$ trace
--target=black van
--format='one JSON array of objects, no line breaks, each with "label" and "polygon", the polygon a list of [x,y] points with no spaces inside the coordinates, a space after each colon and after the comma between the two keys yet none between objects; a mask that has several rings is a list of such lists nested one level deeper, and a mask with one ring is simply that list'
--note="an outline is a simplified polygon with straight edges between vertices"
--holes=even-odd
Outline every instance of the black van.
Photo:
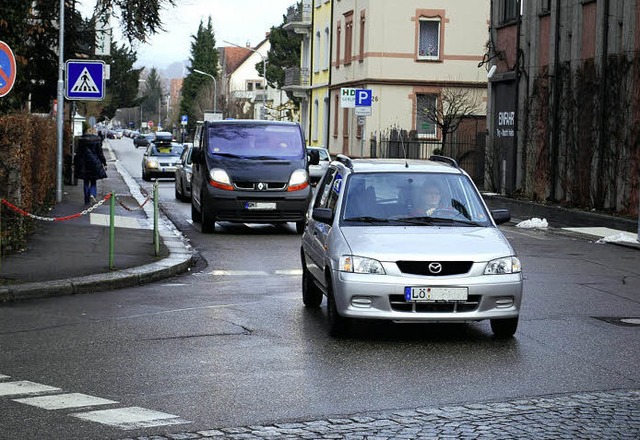
[{"label": "black van", "polygon": [[215,221],[224,221],[248,223],[274,223],[295,222],[298,233],[303,232],[306,213],[312,192],[309,184],[307,158],[303,134],[299,123],[256,120],[224,120],[205,122],[198,127],[194,140],[192,190],[192,221],[201,223],[202,233],[215,232]]}]

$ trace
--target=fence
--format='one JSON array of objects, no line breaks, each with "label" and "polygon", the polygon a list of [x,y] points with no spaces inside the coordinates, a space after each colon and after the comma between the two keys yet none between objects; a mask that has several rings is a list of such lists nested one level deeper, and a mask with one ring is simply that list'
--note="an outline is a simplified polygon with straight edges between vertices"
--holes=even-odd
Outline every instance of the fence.
[{"label": "fence", "polygon": [[434,154],[441,154],[454,158],[459,164],[470,176],[479,188],[484,188],[486,134],[482,123],[475,126],[470,125],[464,130],[451,134],[443,147],[441,140],[433,139],[419,138],[413,132],[393,128],[373,133],[370,144],[370,158],[396,158],[427,159]]}]

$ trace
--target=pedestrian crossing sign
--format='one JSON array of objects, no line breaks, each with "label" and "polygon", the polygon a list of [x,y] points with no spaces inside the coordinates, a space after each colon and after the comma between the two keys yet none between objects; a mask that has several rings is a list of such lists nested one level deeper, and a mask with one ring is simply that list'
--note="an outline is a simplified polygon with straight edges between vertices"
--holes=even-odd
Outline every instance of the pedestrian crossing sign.
[{"label": "pedestrian crossing sign", "polygon": [[105,64],[103,61],[79,60],[68,60],[66,63],[66,70],[65,93],[66,98],[70,100],[101,100],[104,98],[105,82],[104,68]]}]

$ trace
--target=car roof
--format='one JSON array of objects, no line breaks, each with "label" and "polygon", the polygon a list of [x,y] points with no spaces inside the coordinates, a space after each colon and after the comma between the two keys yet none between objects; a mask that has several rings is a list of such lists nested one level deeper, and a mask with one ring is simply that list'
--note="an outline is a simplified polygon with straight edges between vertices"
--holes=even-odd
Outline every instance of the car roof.
[{"label": "car roof", "polygon": [[351,167],[347,164],[345,159],[336,159],[332,163],[349,170],[350,173],[387,172],[418,172],[422,173],[426,172],[456,174],[465,174],[462,169],[447,162],[438,160],[400,159],[350,159]]}]

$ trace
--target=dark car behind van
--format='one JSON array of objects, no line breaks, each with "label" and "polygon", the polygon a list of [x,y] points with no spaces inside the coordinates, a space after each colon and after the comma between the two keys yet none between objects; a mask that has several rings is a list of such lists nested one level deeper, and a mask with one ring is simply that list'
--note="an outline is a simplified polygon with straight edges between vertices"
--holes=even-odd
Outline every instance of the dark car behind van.
[{"label": "dark car behind van", "polygon": [[201,222],[202,232],[214,232],[216,221],[225,221],[247,223],[276,223],[295,222],[297,231],[301,233],[304,228],[306,213],[311,196],[307,166],[307,155],[301,127],[297,123],[256,120],[226,120],[206,122],[197,130],[192,156],[193,166],[192,189],[192,221]]}]

